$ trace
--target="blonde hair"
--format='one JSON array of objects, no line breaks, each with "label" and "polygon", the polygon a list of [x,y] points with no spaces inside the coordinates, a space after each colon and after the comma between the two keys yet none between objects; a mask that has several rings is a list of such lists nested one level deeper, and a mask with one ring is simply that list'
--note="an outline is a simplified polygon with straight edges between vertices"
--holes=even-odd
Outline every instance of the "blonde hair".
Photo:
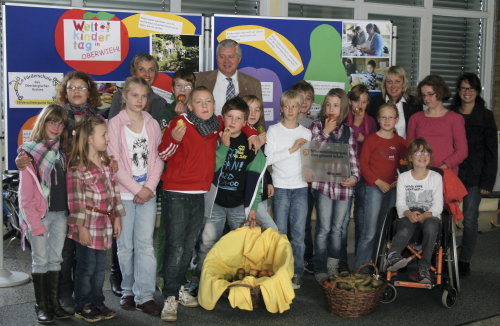
[{"label": "blonde hair", "polygon": [[[291,102],[295,102],[296,105],[297,103],[297,107],[300,108],[303,102],[303,97],[298,91],[294,90],[287,90],[281,95],[280,102],[280,107],[283,109],[287,103]],[[283,118],[284,117],[283,112],[281,112],[281,117]]]},{"label": "blonde hair", "polygon": [[[403,68],[399,66],[391,66],[388,70],[383,79],[381,87],[382,97],[384,99],[386,98],[387,92],[386,86],[386,82],[389,77],[396,77],[402,79],[403,83],[402,92],[402,97],[406,100],[408,100],[409,96],[409,82],[405,72],[404,68]],[[393,99],[396,100],[398,99]]]},{"label": "blonde hair", "polygon": [[63,151],[67,151],[68,138],[67,134],[68,122],[68,118],[66,110],[61,106],[57,104],[49,104],[42,109],[36,120],[32,131],[30,137],[31,140],[35,142],[39,142],[43,140],[47,140],[47,136],[45,132],[45,126],[48,121],[60,122],[64,124],[64,128],[59,138],[60,140],[60,147]]},{"label": "blonde hair", "polygon": [[149,84],[143,79],[139,77],[133,76],[131,76],[126,79],[122,89],[122,99],[121,97],[122,105],[122,109],[125,109],[126,106],[125,93],[128,93],[130,91],[134,84],[140,86],[145,87],[147,91],[148,97],[148,99],[144,107],[144,111],[145,110],[149,107],[149,97],[151,90]]},{"label": "blonde hair", "polygon": [[380,112],[384,109],[388,108],[393,110],[396,116],[396,118],[399,118],[399,113],[396,105],[392,103],[388,102],[379,106],[379,107],[377,111],[377,118],[381,117],[380,116]]},{"label": "blonde hair", "polygon": [[326,113],[326,105],[328,97],[335,97],[339,98],[341,102],[340,105],[340,113],[336,120],[337,124],[338,125],[342,124],[346,120],[348,112],[349,104],[348,96],[344,90],[340,88],[333,88],[327,93],[325,97],[318,116],[319,119],[327,118],[328,116]]},{"label": "blonde hair", "polygon": [[[98,116],[90,115],[85,115],[81,121],[76,125],[72,148],[70,153],[68,166],[71,168],[76,169],[83,167],[88,170],[94,163],[91,162],[89,158],[89,137],[93,135],[96,126],[101,125],[106,125],[105,121]],[[109,166],[110,160],[106,152],[104,151],[98,153],[103,160],[105,164]]]},{"label": "blonde hair", "polygon": [[421,149],[429,153],[431,161],[432,161],[432,149],[425,139],[421,138],[416,138],[409,143],[407,156],[408,164],[409,169],[413,169],[413,164],[411,160],[411,158],[413,154]]}]

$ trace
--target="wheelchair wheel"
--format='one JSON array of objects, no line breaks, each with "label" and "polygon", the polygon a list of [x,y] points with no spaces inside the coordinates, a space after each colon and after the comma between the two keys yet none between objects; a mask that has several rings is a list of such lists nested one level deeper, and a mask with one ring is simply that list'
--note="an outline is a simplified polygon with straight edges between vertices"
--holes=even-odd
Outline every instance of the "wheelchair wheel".
[{"label": "wheelchair wheel", "polygon": [[444,307],[449,308],[450,308],[455,305],[458,295],[458,293],[456,289],[452,287],[447,286],[443,291],[441,301]]},{"label": "wheelchair wheel", "polygon": [[457,293],[460,292],[459,272],[458,265],[457,243],[456,238],[455,229],[456,227],[453,221],[453,217],[449,217],[449,226],[451,237],[448,247],[446,250],[447,269],[448,277],[449,282],[448,283],[450,287],[454,288]]},{"label": "wheelchair wheel", "polygon": [[384,291],[380,300],[381,303],[389,303],[393,302],[396,298],[397,294],[397,290],[395,286],[393,284],[389,283],[388,282],[387,286]]},{"label": "wheelchair wheel", "polygon": [[389,212],[385,218],[382,226],[376,252],[375,263],[380,272],[384,273],[386,272],[387,254],[388,249],[390,248],[391,232],[394,219],[397,214],[396,208],[392,208]]}]

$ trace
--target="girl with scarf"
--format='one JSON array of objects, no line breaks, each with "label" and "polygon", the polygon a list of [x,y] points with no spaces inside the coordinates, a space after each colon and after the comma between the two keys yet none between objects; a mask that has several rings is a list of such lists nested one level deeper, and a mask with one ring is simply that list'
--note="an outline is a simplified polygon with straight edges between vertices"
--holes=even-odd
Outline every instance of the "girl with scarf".
[{"label": "girl with scarf", "polygon": [[62,319],[70,317],[59,305],[58,298],[59,273],[62,261],[62,252],[67,230],[67,201],[65,151],[67,147],[67,114],[64,108],[54,103],[44,108],[38,117],[31,134],[31,141],[25,143],[18,149],[20,157],[30,157],[31,163],[20,173],[19,196],[20,215],[22,220],[23,237],[27,234],[30,238],[32,253],[32,277],[34,286],[36,302],[35,306],[37,317],[39,323],[50,323],[57,319]]}]

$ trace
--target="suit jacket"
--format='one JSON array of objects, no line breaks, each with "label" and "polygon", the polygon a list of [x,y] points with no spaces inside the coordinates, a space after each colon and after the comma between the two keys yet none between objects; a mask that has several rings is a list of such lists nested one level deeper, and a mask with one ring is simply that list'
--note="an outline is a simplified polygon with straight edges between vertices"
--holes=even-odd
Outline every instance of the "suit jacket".
[{"label": "suit jacket", "polygon": [[[417,104],[414,97],[411,94],[403,105],[404,116],[406,123],[406,128],[408,128],[409,118],[415,113],[423,110],[422,104]],[[382,96],[382,94],[380,94],[371,98],[369,106],[367,112],[370,116],[374,117],[377,123],[377,129],[380,129],[377,118],[377,113],[378,109],[381,105],[386,103],[385,99]]]},{"label": "suit jacket", "polygon": [[[259,80],[251,76],[244,73],[238,71],[237,77],[238,75],[239,96],[252,95],[256,95],[262,102],[262,93],[261,84]],[[203,86],[207,88],[213,92],[217,78],[218,70],[211,70],[213,71],[201,72],[196,75],[196,87]]]}]

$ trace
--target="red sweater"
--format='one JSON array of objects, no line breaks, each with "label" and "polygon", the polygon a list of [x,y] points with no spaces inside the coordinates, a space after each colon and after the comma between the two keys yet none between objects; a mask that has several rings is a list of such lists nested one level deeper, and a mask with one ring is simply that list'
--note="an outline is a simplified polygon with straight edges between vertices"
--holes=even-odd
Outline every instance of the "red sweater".
[{"label": "red sweater", "polygon": [[[214,174],[216,147],[219,134],[224,128],[224,124],[221,116],[218,117],[220,123],[219,130],[211,134],[204,137],[197,131],[195,127],[187,118],[185,114],[182,114],[173,119],[165,130],[163,136],[162,141],[158,148],[159,154],[162,159],[168,162],[167,167],[163,173],[161,178],[164,190],[181,191],[208,191]],[[171,137],[172,130],[180,119],[184,120],[187,128],[186,133],[180,143]],[[259,134],[255,129],[246,125],[242,130],[248,137]]]},{"label": "red sweater", "polygon": [[393,138],[389,139],[383,138],[374,133],[367,136],[365,139],[360,158],[361,164],[361,172],[365,180],[365,185],[375,186],[375,182],[378,178],[390,184],[396,180],[397,176],[397,169],[400,159],[406,155],[406,141],[400,136],[395,134]]}]

